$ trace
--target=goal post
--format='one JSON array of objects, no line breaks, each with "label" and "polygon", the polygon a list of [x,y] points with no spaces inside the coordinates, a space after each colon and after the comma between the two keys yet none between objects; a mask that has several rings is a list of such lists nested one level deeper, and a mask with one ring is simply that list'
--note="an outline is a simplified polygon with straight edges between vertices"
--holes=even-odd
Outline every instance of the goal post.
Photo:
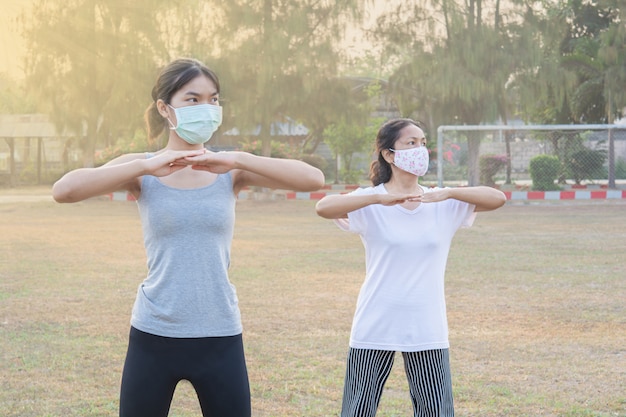
[{"label": "goal post", "polygon": [[[538,169],[552,164],[558,172],[548,174],[557,176],[553,179],[548,178],[548,184],[552,181],[554,189],[568,185],[599,184],[609,188],[616,188],[616,180],[626,180],[626,125],[606,124],[580,125],[444,125],[437,128],[436,157],[430,159],[436,164],[436,170],[431,169],[424,179],[437,182],[438,187],[458,185],[525,186],[537,186],[531,177],[533,172],[536,181]],[[537,158],[540,154],[547,157]]]}]

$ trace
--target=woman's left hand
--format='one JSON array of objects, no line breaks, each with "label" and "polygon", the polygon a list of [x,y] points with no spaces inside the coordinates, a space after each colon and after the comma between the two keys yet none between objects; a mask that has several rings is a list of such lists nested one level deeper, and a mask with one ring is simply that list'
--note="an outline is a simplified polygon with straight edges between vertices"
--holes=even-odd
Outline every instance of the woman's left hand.
[{"label": "woman's left hand", "polygon": [[443,201],[449,199],[454,199],[475,205],[475,211],[487,211],[494,210],[504,205],[506,201],[506,197],[504,193],[494,188],[486,186],[474,186],[470,187],[453,187],[440,189],[426,193],[422,198],[422,202],[429,203]]},{"label": "woman's left hand", "polygon": [[177,162],[180,163],[193,166],[191,169],[202,170],[218,174],[226,173],[237,167],[237,158],[235,153],[229,152],[214,152],[205,150],[205,153],[197,156],[187,157]]},{"label": "woman's left hand", "polygon": [[236,151],[220,152],[205,151],[204,154],[184,158],[179,162],[190,166],[196,170],[202,170],[217,174],[223,174],[237,169],[234,179],[234,190],[237,192],[245,186],[257,186],[275,189],[284,189],[296,191],[312,191],[319,190],[324,184],[324,175],[320,170],[302,161],[291,159],[281,159],[254,155],[247,152]]},{"label": "woman's left hand", "polygon": [[439,190],[431,191],[424,194],[420,200],[424,203],[429,203],[440,202],[446,200],[450,198],[450,194],[448,189],[441,189]]}]

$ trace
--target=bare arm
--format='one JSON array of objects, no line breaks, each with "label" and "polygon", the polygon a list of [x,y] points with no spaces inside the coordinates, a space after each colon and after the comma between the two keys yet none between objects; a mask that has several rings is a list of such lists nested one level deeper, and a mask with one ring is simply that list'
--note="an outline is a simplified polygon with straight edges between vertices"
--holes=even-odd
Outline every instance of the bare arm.
[{"label": "bare arm", "polygon": [[143,175],[165,176],[185,167],[187,165],[178,163],[180,159],[190,155],[195,155],[203,151],[167,151],[147,160],[143,154],[129,154],[121,156],[100,167],[94,168],[80,168],[67,173],[53,185],[52,195],[56,202],[67,203],[81,201],[93,197],[106,194],[120,190],[127,190],[137,195],[139,188],[139,178]]},{"label": "bare arm", "polygon": [[235,192],[246,186],[258,186],[276,189],[285,189],[297,191],[312,191],[319,190],[324,184],[324,175],[320,170],[304,162],[298,160],[263,157],[244,152],[208,152],[202,155],[186,158],[188,164],[192,165],[194,169],[204,170],[216,173],[223,173],[232,170],[237,170],[233,173],[235,180]]},{"label": "bare arm", "polygon": [[475,205],[475,212],[495,210],[506,203],[506,197],[504,193],[494,188],[485,186],[476,186],[474,187],[464,187],[446,188],[426,193],[421,200],[425,203],[443,201],[447,199],[454,199]]},{"label": "bare arm", "polygon": [[316,211],[319,216],[330,219],[347,218],[348,213],[372,204],[380,204],[389,206],[399,204],[410,201],[421,201],[421,195],[401,194],[379,194],[361,195],[340,194],[336,195],[330,195],[326,196],[317,202],[316,207]]}]

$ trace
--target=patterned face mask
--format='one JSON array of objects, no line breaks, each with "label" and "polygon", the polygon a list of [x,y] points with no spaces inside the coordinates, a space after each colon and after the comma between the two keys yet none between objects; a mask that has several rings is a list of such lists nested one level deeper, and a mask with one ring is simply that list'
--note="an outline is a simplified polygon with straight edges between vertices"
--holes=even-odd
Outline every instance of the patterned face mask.
[{"label": "patterned face mask", "polygon": [[428,149],[424,146],[420,146],[414,148],[398,150],[388,149],[394,153],[394,165],[403,170],[419,177],[425,175],[428,170],[429,160],[429,156]]},{"label": "patterned face mask", "polygon": [[169,119],[171,125],[170,129],[175,131],[180,137],[190,144],[202,144],[208,141],[221,124],[222,120],[222,109],[220,106],[208,104],[195,105],[176,108],[170,106],[175,112],[177,122],[177,126],[174,126]]}]

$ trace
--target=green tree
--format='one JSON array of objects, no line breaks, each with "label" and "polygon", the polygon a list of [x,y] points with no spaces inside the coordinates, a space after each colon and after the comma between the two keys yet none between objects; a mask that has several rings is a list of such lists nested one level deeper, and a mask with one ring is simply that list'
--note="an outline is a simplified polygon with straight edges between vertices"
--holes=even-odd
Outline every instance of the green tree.
[{"label": "green tree", "polygon": [[115,142],[120,135],[133,135],[136,128],[142,125],[142,116],[154,77],[155,59],[164,48],[154,42],[159,39],[156,32],[155,17],[161,2],[156,0],[144,1],[141,6],[122,0],[80,0],[60,1],[38,0],[33,4],[31,15],[24,15],[24,36],[27,43],[26,82],[30,92],[49,114],[59,130],[69,129],[81,138],[85,166],[93,166],[96,144],[109,145]]},{"label": "green tree", "polygon": [[[622,109],[626,108],[626,91],[623,87],[626,83],[626,26],[623,24],[626,20],[626,6],[622,1],[618,17],[612,21],[607,30],[602,33],[601,38],[601,45],[598,52],[598,56],[604,63],[606,67],[605,76],[605,94],[607,105],[608,123],[612,124],[616,117],[623,116]],[[616,171],[615,150],[613,132],[609,130],[608,151],[608,187],[615,188]]]},{"label": "green tree", "polygon": [[[536,45],[542,45],[542,53],[538,54],[527,72],[518,76],[516,81],[521,92],[521,105],[527,118],[542,123],[610,123],[621,114],[621,110],[626,104],[623,86],[626,81],[626,30],[623,23],[626,12],[623,2],[618,0],[592,1],[568,0],[563,2],[546,4],[543,10],[525,16],[527,25],[536,31]],[[554,153],[561,156],[572,140],[571,135],[563,134],[552,138]],[[614,187],[614,148],[612,132],[609,132],[609,186]]]},{"label": "green tree", "polygon": [[[626,102],[621,86],[626,78],[623,16],[620,17],[619,1],[595,1],[567,0],[559,3],[547,3],[543,9],[525,15],[525,22],[535,35],[536,52],[532,63],[525,72],[517,75],[516,80],[520,93],[520,103],[527,118],[539,123],[605,123],[618,114],[620,106]],[[618,98],[609,100],[611,94]]]},{"label": "green tree", "polygon": [[371,117],[377,103],[381,98],[382,88],[378,81],[370,81],[361,91],[367,98],[355,107],[354,112],[327,126],[323,131],[324,140],[334,154],[336,161],[340,158],[343,163],[341,172],[335,172],[335,183],[338,183],[340,179],[348,183],[358,182],[362,175],[361,171],[354,169],[353,164],[354,156],[371,148],[379,128],[384,121],[384,117]]},{"label": "green tree", "polygon": [[146,0],[137,5],[121,0],[104,1],[100,0],[36,0],[31,15],[24,17],[26,38],[28,42],[28,86],[60,129],[70,128],[80,136],[86,165],[92,165],[95,146],[109,147],[118,144],[120,137],[131,138],[143,123],[142,116],[157,68],[176,57],[188,56],[200,59],[218,72],[222,82],[222,95],[225,114],[223,131],[236,125],[242,130],[261,126],[264,155],[269,152],[271,122],[288,116],[311,127],[311,134],[302,145],[303,151],[312,152],[322,139],[322,131],[328,124],[348,116],[355,106],[341,98],[349,97],[349,85],[336,76],[341,58],[338,44],[347,23],[359,18],[364,1],[348,0],[337,3],[308,0],[281,2],[274,0],[239,0],[224,2],[213,0],[183,0],[171,3],[160,0]]},{"label": "green tree", "polygon": [[[488,8],[482,0],[471,0],[467,2],[441,0],[421,3],[410,8],[402,6],[380,19],[377,31],[378,38],[394,47],[397,52],[404,54],[407,58],[390,79],[402,113],[408,116],[412,113],[422,114],[431,125],[450,124],[476,124],[495,121],[499,116],[506,124],[513,106],[505,90],[511,77],[524,62],[526,37],[515,17],[521,11],[512,1],[507,4],[507,14],[503,13],[499,0]],[[480,137],[470,133],[468,137],[468,181],[472,186],[479,183],[478,156]]]},{"label": "green tree", "polygon": [[348,77],[337,77],[325,79],[321,78],[317,80],[318,86],[308,91],[294,114],[310,131],[302,145],[302,153],[313,153],[325,138],[324,132],[327,127],[335,123],[365,124],[370,114],[363,115],[362,104],[370,99],[359,86],[355,84],[354,80]]},{"label": "green tree", "polygon": [[353,160],[355,155],[365,150],[372,145],[373,138],[375,138],[377,129],[380,124],[380,120],[374,119],[367,125],[354,124],[350,124],[344,121],[332,124],[324,130],[324,139],[332,151],[337,161],[339,157],[343,163],[340,171],[335,173],[335,183],[342,181],[348,183],[357,183],[363,174],[360,170],[353,169]]},{"label": "green tree", "polygon": [[563,68],[573,73],[576,77],[571,98],[573,115],[575,120],[580,123],[606,123],[608,119],[607,114],[608,84],[608,64],[598,56],[599,51],[602,46],[602,33],[606,32],[617,16],[616,10],[603,7],[594,2],[584,3],[579,0],[570,0],[562,12],[566,21],[569,25],[563,41],[561,50],[562,56],[561,60]]},{"label": "green tree", "polygon": [[536,10],[529,8],[523,16],[524,22],[530,42],[528,44],[528,60],[527,65],[519,69],[513,76],[510,86],[518,101],[519,114],[524,120],[542,124],[568,124],[573,123],[567,86],[574,82],[571,74],[563,71],[560,61],[562,36],[567,26],[558,16],[557,10],[541,7]]},{"label": "green tree", "polygon": [[269,155],[271,139],[270,126],[273,121],[287,116],[314,127],[308,145],[319,143],[324,122],[328,117],[328,105],[333,104],[337,114],[342,112],[342,101],[330,102],[323,94],[335,95],[327,89],[334,86],[338,70],[337,65],[340,60],[337,41],[341,36],[345,22],[358,17],[363,2],[355,0],[336,2],[304,0],[281,2],[274,0],[233,0],[222,4],[224,20],[220,30],[215,31],[221,46],[219,62],[216,62],[225,84],[224,94],[230,115],[244,131],[259,126],[264,155]]},{"label": "green tree", "polygon": [[23,83],[16,81],[4,73],[0,73],[0,113],[9,114],[13,114],[32,113],[38,111],[35,105],[25,93],[24,90]]},{"label": "green tree", "polygon": [[[4,73],[0,73],[0,114],[19,114],[32,113],[38,111],[35,105],[24,92],[22,84],[17,82]],[[5,137],[4,140],[8,148],[8,170],[10,174],[8,181],[9,184],[14,185],[16,181],[15,177],[16,171],[16,162],[15,158],[16,146],[15,138],[11,137]]]},{"label": "green tree", "polygon": [[598,58],[605,64],[605,96],[607,99],[607,112],[610,118],[609,123],[613,122],[614,118],[622,116],[622,110],[626,105],[626,89],[623,88],[626,83],[626,26],[624,23],[626,20],[626,4],[622,4],[618,9],[618,13],[611,22],[607,28],[600,36],[600,46],[598,52]]}]

